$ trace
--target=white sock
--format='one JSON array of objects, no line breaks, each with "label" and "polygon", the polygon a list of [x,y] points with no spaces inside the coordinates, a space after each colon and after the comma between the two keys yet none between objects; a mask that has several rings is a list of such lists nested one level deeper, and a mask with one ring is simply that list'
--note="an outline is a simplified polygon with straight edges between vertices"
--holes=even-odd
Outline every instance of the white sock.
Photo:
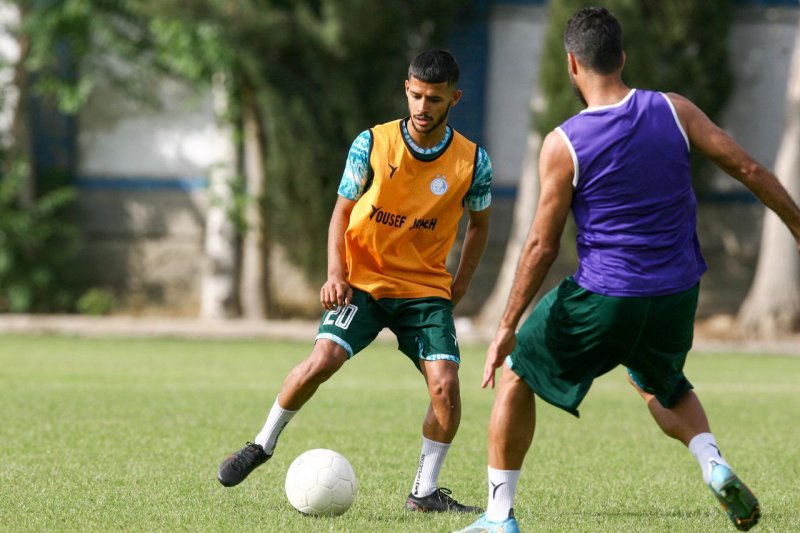
[{"label": "white sock", "polygon": [[265,452],[269,455],[273,453],[278,438],[283,429],[298,411],[290,411],[280,408],[277,397],[270,410],[266,421],[262,429],[254,439],[254,443],[261,445]]},{"label": "white sock", "polygon": [[516,487],[522,470],[498,470],[488,466],[488,503],[486,513],[486,517],[489,521],[496,522],[504,521],[509,515],[514,503]]},{"label": "white sock", "polygon": [[701,468],[704,482],[708,484],[710,480],[712,467],[716,464],[721,464],[731,468],[725,460],[716,444],[714,436],[710,433],[700,433],[691,439],[688,446],[689,450],[696,458]]},{"label": "white sock", "polygon": [[413,495],[419,497],[424,497],[430,495],[439,488],[437,484],[440,471],[450,446],[450,444],[441,443],[430,440],[423,436],[422,441],[422,449],[420,457],[418,470],[412,490]]}]

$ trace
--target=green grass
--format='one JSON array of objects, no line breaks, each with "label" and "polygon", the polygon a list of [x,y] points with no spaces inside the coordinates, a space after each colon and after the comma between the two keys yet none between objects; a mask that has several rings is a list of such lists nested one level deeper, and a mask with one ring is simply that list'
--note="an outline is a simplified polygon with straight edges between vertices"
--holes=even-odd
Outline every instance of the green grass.
[{"label": "green grass", "polygon": [[[238,488],[225,489],[214,480],[219,460],[255,436],[288,370],[306,354],[311,344],[256,341],[199,341],[10,336],[0,340],[0,529],[10,531],[449,531],[464,526],[471,518],[412,514],[401,510],[418,460],[421,420],[428,402],[421,378],[411,364],[390,345],[376,344],[349,363],[325,385],[284,431],[275,457]],[[662,436],[620,370],[598,380],[583,405],[580,420],[539,402],[537,434],[520,482],[515,511],[526,531],[734,531],[703,484],[695,461],[680,444]],[[800,357],[691,354],[687,371],[707,409],[715,435],[729,461],[760,497],[765,516],[757,531],[800,531]],[[465,348],[462,369],[463,421],[439,481],[463,502],[485,503],[486,424],[494,393],[478,388],[484,355],[481,347]],[[293,511],[283,495],[284,473],[294,457],[314,447],[329,447],[349,457],[361,484],[355,505],[338,518],[307,518]]]}]

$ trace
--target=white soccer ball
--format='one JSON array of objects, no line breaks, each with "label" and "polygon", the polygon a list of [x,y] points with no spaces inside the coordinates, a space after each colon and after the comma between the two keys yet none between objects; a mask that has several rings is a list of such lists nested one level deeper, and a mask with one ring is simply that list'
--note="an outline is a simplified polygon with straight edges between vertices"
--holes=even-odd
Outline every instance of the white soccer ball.
[{"label": "white soccer ball", "polygon": [[326,515],[331,516],[343,514],[352,504],[357,492],[357,481],[355,473],[349,461],[339,453],[328,449],[312,449],[298,456],[292,463],[287,472],[285,483],[285,491],[289,501],[293,507],[302,513],[310,515]]}]

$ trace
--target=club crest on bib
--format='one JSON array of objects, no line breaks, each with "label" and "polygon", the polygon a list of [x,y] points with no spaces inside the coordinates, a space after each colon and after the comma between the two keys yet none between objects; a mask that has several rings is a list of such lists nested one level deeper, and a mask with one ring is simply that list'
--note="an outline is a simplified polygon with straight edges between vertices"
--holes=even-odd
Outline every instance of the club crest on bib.
[{"label": "club crest on bib", "polygon": [[443,195],[448,189],[448,185],[444,175],[438,173],[431,182],[430,185],[430,189],[433,194],[439,196]]}]

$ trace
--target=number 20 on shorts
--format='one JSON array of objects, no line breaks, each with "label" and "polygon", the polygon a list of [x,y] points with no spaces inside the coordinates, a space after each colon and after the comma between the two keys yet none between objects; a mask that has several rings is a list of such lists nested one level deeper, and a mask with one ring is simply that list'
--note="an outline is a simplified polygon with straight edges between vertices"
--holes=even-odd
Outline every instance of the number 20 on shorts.
[{"label": "number 20 on shorts", "polygon": [[323,325],[334,325],[342,329],[347,330],[359,308],[351,304],[348,304],[344,306],[328,312],[323,322]]}]

